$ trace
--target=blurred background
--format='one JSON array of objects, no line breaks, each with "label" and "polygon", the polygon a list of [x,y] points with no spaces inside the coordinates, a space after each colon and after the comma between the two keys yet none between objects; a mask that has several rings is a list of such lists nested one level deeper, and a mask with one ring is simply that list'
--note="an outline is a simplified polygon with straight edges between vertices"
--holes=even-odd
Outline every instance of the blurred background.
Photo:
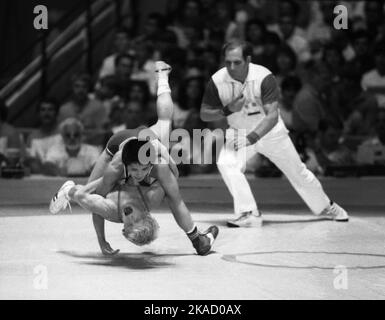
[{"label": "blurred background", "polygon": [[[173,67],[170,79],[175,108],[172,128],[184,128],[191,134],[193,129],[226,128],[226,121],[204,124],[199,117],[200,105],[205,86],[212,74],[222,66],[220,51],[225,41],[235,38],[245,39],[253,45],[252,62],[265,66],[274,73],[281,89],[280,113],[303,160],[316,175],[337,177],[385,175],[385,36],[384,1],[224,0],[98,0],[36,1],[6,0],[0,2],[0,143],[1,178],[19,178],[33,174],[56,176],[87,176],[111,135],[123,129],[152,124],[156,121],[155,99],[156,95],[153,73],[155,60],[164,60]],[[247,171],[259,177],[278,177],[282,174],[264,157],[258,155],[249,161]],[[36,16],[32,11],[36,5],[45,5],[48,10],[48,30],[36,30],[32,24]],[[332,25],[336,15],[332,12],[337,4],[345,5],[348,11],[348,28],[338,30]],[[181,175],[216,173],[215,158],[213,165],[180,165]],[[190,159],[194,160],[190,144],[183,141],[170,146],[179,150],[187,149]],[[215,155],[215,140],[203,148]]]}]

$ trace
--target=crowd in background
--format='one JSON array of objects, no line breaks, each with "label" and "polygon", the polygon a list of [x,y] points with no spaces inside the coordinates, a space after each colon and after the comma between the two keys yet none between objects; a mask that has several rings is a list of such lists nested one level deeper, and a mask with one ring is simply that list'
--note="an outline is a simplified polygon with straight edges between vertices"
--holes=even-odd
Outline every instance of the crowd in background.
[{"label": "crowd in background", "polygon": [[[156,85],[153,77],[155,60],[164,60],[173,67],[170,82],[174,103],[173,128],[183,128],[191,133],[193,129],[214,128],[226,128],[226,120],[208,124],[201,121],[199,116],[201,101],[207,81],[222,66],[221,48],[228,39],[239,38],[249,41],[253,47],[252,62],[263,65],[272,71],[281,89],[280,113],[301,156],[310,170],[319,175],[337,175],[358,174],[356,168],[368,165],[382,167],[385,163],[385,16],[384,1],[371,1],[341,2],[348,8],[348,29],[334,29],[333,22],[336,16],[332,9],[342,1],[309,1],[281,0],[273,17],[267,10],[269,3],[259,6],[260,1],[218,1],[202,0],[170,1],[165,14],[154,12],[145,17],[143,29],[138,35],[128,21],[115,32],[113,49],[105,58],[97,75],[77,74],[71,79],[72,93],[68,101],[57,101],[51,97],[41,101],[38,107],[40,126],[22,141],[14,128],[6,122],[6,108],[2,103],[0,118],[0,162],[7,167],[6,150],[14,150],[24,145],[23,164],[30,172],[52,175],[88,175],[110,135],[123,129],[152,124],[156,121]],[[259,176],[277,176],[279,172],[267,159],[259,155],[249,161],[247,169]],[[215,165],[184,165],[179,167],[182,174],[215,171]]]}]

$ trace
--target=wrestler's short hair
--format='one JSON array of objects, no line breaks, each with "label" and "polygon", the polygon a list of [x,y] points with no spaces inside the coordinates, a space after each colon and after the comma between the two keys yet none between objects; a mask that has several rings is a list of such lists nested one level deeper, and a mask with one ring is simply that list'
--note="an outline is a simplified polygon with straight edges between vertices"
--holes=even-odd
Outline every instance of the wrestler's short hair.
[{"label": "wrestler's short hair", "polygon": [[145,151],[146,158],[150,158],[149,159],[152,164],[155,160],[155,159],[156,158],[152,159],[151,155],[155,154],[154,148],[150,142],[146,140],[131,139],[123,146],[122,153],[122,163],[126,166],[127,166],[134,163],[144,164],[148,164],[147,163],[143,163],[145,159],[141,159],[141,148],[143,147],[146,152]]},{"label": "wrestler's short hair", "polygon": [[146,245],[150,243],[156,239],[158,235],[159,226],[156,220],[149,214],[144,217],[144,218],[133,224],[129,224],[125,225],[122,231],[123,235],[126,239],[139,246]]}]

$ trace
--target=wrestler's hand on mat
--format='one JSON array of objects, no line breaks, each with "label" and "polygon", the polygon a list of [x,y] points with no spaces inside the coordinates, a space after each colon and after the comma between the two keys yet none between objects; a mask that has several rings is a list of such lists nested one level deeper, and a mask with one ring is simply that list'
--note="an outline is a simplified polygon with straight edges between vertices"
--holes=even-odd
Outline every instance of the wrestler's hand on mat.
[{"label": "wrestler's hand on mat", "polygon": [[99,245],[101,250],[104,255],[113,255],[117,254],[120,250],[118,249],[116,250],[112,249],[112,248],[108,242],[104,240],[99,240]]}]

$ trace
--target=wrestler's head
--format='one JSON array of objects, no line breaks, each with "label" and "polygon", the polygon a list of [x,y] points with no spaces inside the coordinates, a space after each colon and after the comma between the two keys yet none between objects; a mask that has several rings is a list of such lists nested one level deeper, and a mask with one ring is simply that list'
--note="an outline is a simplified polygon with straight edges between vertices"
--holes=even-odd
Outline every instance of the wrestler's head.
[{"label": "wrestler's head", "polygon": [[142,181],[145,177],[150,171],[153,165],[152,155],[156,151],[150,141],[141,141],[137,139],[132,139],[127,142],[124,146],[122,150],[122,162],[125,166],[127,175],[132,177],[136,182]]},{"label": "wrestler's head", "polygon": [[123,217],[124,227],[122,231],[124,237],[133,243],[137,245],[144,245],[148,244],[157,238],[159,226],[156,220],[148,213],[142,208],[134,203],[124,205],[126,206],[123,209]]}]

